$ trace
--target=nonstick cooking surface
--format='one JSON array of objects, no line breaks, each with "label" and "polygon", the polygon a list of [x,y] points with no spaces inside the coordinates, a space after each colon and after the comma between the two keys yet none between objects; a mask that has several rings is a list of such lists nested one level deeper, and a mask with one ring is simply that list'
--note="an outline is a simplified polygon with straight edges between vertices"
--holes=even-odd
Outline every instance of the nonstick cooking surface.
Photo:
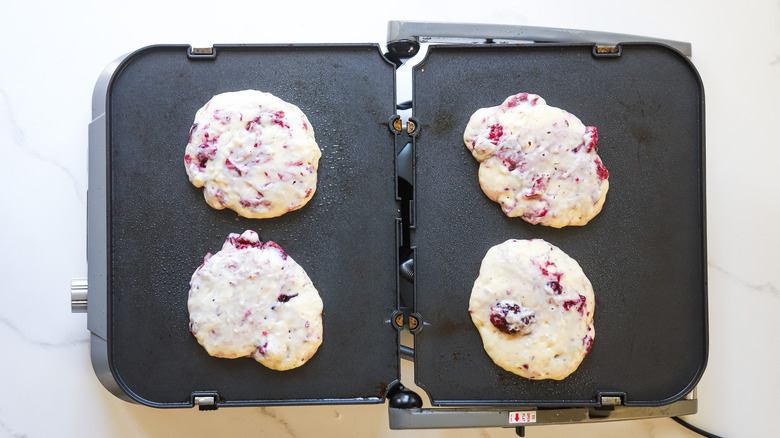
[{"label": "nonstick cooking surface", "polygon": [[[426,59],[414,69],[414,116],[422,126],[415,140],[415,255],[416,309],[425,324],[415,338],[415,378],[437,405],[504,404],[551,406],[595,405],[600,392],[622,394],[627,405],[662,405],[679,399],[693,388],[704,370],[707,354],[703,107],[703,88],[697,73],[685,57],[664,46],[649,44],[623,44],[621,57],[595,57],[590,45],[480,46],[431,46]],[[610,188],[602,212],[584,227],[549,228],[504,216],[498,204],[487,199],[478,185],[478,163],[465,147],[461,136],[472,113],[479,108],[498,105],[508,96],[521,92],[539,93],[550,105],[565,109],[599,130],[599,153],[610,174]],[[577,260],[595,288],[595,343],[578,370],[562,381],[530,381],[498,368],[487,355],[468,313],[469,297],[482,260],[489,247],[511,239],[544,238]]]},{"label": "nonstick cooking surface", "polygon": [[[152,406],[188,406],[194,391],[218,391],[222,405],[262,404],[382,402],[387,386],[399,377],[398,332],[389,321],[397,306],[396,255],[395,142],[386,122],[395,113],[394,66],[384,59],[377,45],[301,46],[215,46],[216,57],[189,58],[187,46],[161,46],[146,48],[126,58],[114,77],[107,96],[109,221],[109,360],[115,379],[136,399]],[[249,358],[227,359],[211,358],[188,331],[187,300],[190,278],[206,253],[219,251],[227,235],[249,229],[257,231],[263,241],[274,240],[307,271],[324,302],[324,342],[311,360],[300,368],[282,372],[270,370]],[[304,208],[273,219],[245,219],[230,210],[214,210],[205,203],[201,190],[191,185],[184,170],[184,151],[195,112],[215,94],[252,88],[269,92],[300,107],[309,118],[323,154],[319,166],[317,192]]]}]

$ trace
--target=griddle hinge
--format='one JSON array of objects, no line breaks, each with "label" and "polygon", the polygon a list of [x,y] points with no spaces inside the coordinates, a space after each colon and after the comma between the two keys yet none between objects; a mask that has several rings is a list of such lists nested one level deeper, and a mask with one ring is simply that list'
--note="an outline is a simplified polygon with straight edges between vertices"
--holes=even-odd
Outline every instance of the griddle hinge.
[{"label": "griddle hinge", "polygon": [[387,52],[384,56],[392,62],[398,67],[400,67],[407,60],[417,55],[420,49],[420,44],[418,41],[410,39],[400,39],[387,42]]},{"label": "griddle hinge", "polygon": [[411,116],[405,123],[399,115],[393,115],[390,120],[389,125],[394,134],[399,134],[405,131],[407,135],[413,136],[417,134],[418,130],[418,126],[416,120]]},{"label": "griddle hinge", "polygon": [[415,312],[408,312],[408,314],[402,310],[397,310],[392,315],[391,319],[396,329],[401,330],[405,328],[414,334],[418,333],[423,327],[422,320],[420,314]]}]

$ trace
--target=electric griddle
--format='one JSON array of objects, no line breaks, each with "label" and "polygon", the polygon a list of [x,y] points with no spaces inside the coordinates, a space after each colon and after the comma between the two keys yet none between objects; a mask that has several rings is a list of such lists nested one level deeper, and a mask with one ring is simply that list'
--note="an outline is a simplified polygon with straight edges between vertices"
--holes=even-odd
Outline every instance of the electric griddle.
[{"label": "electric griddle", "polygon": [[[201,48],[179,45],[150,46],[120,58],[103,73],[95,88],[89,137],[88,280],[73,282],[73,311],[87,311],[94,369],[101,382],[119,398],[155,407],[216,407],[389,402],[391,428],[510,426],[682,415],[696,412],[695,386],[704,371],[707,357],[706,257],[703,84],[689,58],[691,45],[623,35],[532,27],[390,22],[386,52],[377,44],[226,45]],[[507,217],[478,188],[477,163],[462,143],[463,130],[473,112],[522,91],[535,93],[599,129],[599,153],[610,173],[610,189],[602,212],[585,226],[553,229]],[[251,229],[281,245],[308,273],[324,301],[324,344],[306,365],[284,373],[267,369],[249,358],[228,360],[210,357],[189,332],[186,304],[190,277],[206,253],[219,250],[227,235]],[[577,371],[562,381],[529,381],[499,368],[488,358],[468,313],[468,299],[486,249],[508,239],[544,238],[577,260],[595,287],[597,340]],[[300,107],[310,120],[322,153],[315,196],[304,208],[273,219],[245,219],[228,210],[214,210],[204,202],[201,190],[189,184],[182,157],[195,112],[215,94],[251,88],[269,92]],[[422,49],[427,53],[412,69],[412,102],[396,103],[396,71]],[[400,359],[414,360],[415,384],[424,389],[433,408],[422,408],[422,397],[404,387],[400,377]],[[400,344],[402,330],[413,333],[414,348]]]}]

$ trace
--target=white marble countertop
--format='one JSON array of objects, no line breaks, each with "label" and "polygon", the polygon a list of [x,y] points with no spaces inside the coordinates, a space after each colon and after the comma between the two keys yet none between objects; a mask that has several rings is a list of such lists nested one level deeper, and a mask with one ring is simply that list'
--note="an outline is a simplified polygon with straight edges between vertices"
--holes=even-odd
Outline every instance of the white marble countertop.
[{"label": "white marble countertop", "polygon": [[[498,0],[486,3],[457,0],[437,4],[352,1],[310,2],[219,2],[192,1],[179,3],[139,0],[134,2],[48,1],[5,3],[2,8],[0,79],[0,165],[5,176],[0,221],[0,278],[4,278],[0,291],[0,382],[0,437],[209,436],[409,436],[514,437],[512,429],[481,429],[389,431],[386,405],[228,408],[202,413],[194,409],[160,410],[122,402],[104,389],[94,375],[90,361],[85,314],[70,314],[69,281],[86,275],[87,126],[91,119],[91,96],[98,75],[109,62],[123,54],[154,43],[183,43],[202,46],[214,43],[314,43],[385,42],[388,19],[514,24],[608,31],[692,42],[694,63],[703,80],[706,94],[706,143],[709,291],[709,361],[698,387],[699,413],[686,418],[692,423],[723,436],[771,436],[780,383],[780,355],[774,333],[780,308],[780,273],[776,251],[780,244],[780,229],[771,222],[780,215],[780,199],[773,189],[780,155],[777,132],[780,117],[780,1],[735,2],[663,0],[636,5],[608,0],[528,2]],[[530,427],[526,435],[533,437],[560,436],[697,436],[663,418],[592,425]]]}]

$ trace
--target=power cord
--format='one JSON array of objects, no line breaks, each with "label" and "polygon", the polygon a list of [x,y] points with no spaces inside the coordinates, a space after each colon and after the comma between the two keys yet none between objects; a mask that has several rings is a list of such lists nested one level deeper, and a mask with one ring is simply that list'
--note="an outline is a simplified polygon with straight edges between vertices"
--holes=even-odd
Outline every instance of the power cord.
[{"label": "power cord", "polygon": [[669,417],[673,420],[684,427],[707,438],[721,438],[721,437],[712,433],[706,431],[694,426],[678,417]]},{"label": "power cord", "polygon": [[412,102],[410,99],[409,101],[405,101],[397,104],[397,109],[400,110],[404,110],[411,109],[412,107]]}]

